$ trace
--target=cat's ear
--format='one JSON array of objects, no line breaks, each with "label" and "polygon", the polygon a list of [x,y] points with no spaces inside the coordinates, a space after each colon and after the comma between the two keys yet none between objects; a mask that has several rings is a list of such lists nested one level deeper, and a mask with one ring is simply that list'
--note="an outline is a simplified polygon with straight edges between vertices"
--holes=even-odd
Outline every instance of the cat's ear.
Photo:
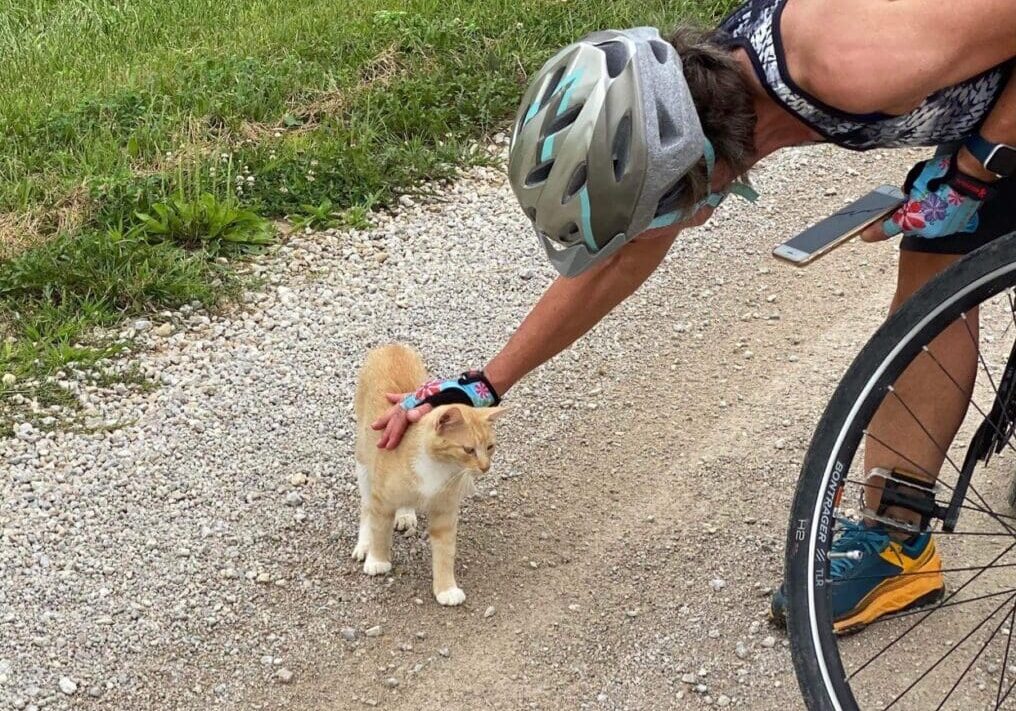
[{"label": "cat's ear", "polygon": [[488,421],[492,421],[498,419],[504,413],[507,408],[503,406],[486,408],[481,411]]},{"label": "cat's ear", "polygon": [[435,428],[438,434],[443,434],[453,428],[461,425],[464,421],[463,415],[458,407],[450,407],[442,413],[437,422]]}]

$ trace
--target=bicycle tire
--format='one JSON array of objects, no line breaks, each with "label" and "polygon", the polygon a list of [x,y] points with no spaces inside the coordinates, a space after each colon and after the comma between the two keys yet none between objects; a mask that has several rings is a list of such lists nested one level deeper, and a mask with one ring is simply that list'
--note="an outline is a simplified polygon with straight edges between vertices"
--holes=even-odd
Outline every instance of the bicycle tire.
[{"label": "bicycle tire", "polygon": [[998,239],[964,257],[927,283],[882,324],[848,368],[818,423],[805,458],[793,500],[787,535],[785,566],[787,603],[787,627],[797,676],[806,705],[811,711],[856,711],[860,710],[844,673],[828,611],[827,595],[815,592],[823,584],[813,585],[817,571],[825,572],[826,561],[820,552],[832,536],[832,516],[836,495],[856,453],[865,426],[881,402],[885,388],[893,383],[926,344],[967,310],[1016,285],[1016,231]]}]

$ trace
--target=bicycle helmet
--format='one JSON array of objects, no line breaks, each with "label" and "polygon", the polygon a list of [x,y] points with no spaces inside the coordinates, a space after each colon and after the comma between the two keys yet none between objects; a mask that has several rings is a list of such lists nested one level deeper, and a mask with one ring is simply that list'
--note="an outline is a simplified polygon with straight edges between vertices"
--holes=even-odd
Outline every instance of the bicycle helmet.
[{"label": "bicycle helmet", "polygon": [[650,227],[665,226],[677,221],[682,178],[709,150],[676,50],[653,27],[595,32],[557,52],[534,77],[518,111],[510,145],[509,172],[511,185],[556,269],[567,277],[577,275],[610,255]]}]

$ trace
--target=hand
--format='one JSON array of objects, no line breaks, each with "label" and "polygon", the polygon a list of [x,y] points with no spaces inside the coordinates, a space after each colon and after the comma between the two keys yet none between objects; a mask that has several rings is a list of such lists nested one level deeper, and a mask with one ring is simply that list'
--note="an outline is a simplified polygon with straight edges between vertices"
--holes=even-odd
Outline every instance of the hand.
[{"label": "hand", "polygon": [[377,446],[384,449],[394,449],[399,443],[409,425],[418,421],[436,406],[448,404],[460,404],[472,407],[487,407],[496,406],[500,401],[500,397],[482,371],[468,371],[458,378],[443,380],[433,380],[423,384],[414,393],[398,394],[390,393],[385,396],[394,406],[370,426],[376,430],[384,430]]},{"label": "hand", "polygon": [[407,410],[402,405],[403,401],[412,393],[387,393],[386,398],[393,406],[370,426],[375,430],[384,430],[378,443],[378,448],[391,450],[397,447],[410,424],[417,422],[426,414],[432,410],[433,406],[427,403],[422,404],[417,407]]},{"label": "hand", "polygon": [[978,209],[995,193],[990,185],[984,181],[961,172],[958,167],[958,155],[935,158],[918,164],[911,170],[906,182],[907,201],[885,221],[870,226],[861,233],[861,239],[871,242],[902,234],[931,239],[962,233],[974,232],[979,224]]}]

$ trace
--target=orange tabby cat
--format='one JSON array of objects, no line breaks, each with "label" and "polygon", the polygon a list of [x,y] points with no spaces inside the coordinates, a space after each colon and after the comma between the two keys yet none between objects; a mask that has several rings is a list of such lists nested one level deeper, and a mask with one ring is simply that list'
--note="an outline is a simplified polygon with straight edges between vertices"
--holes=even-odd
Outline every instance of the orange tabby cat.
[{"label": "orange tabby cat", "polygon": [[391,547],[394,528],[404,529],[416,527],[415,510],[427,511],[433,560],[433,592],[441,605],[460,605],[466,597],[453,577],[458,515],[461,499],[473,491],[472,474],[488,471],[495,443],[491,422],[501,413],[502,408],[477,408],[455,405],[437,407],[408,429],[400,445],[394,450],[377,449],[379,434],[369,425],[390,407],[385,393],[410,392],[429,378],[419,354],[402,345],[389,345],[369,352],[359,375],[355,399],[355,411],[357,420],[356,467],[361,497],[361,519],[358,540],[351,557],[364,561],[363,571],[369,575],[385,574],[391,570]]}]

